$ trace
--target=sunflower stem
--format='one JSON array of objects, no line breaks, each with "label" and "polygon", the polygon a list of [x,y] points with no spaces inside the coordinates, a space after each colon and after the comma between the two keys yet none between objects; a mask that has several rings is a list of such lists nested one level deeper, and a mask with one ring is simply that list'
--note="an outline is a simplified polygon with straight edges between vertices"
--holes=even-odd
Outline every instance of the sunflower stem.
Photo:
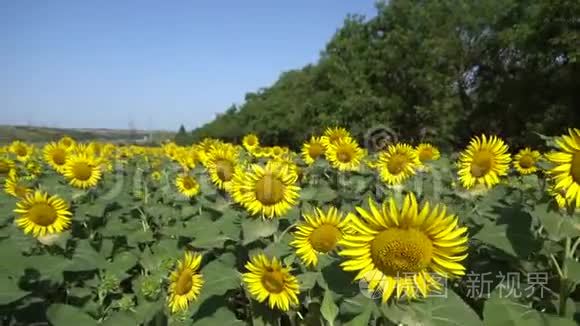
[{"label": "sunflower stem", "polygon": [[553,254],[551,254],[550,257],[552,260],[561,279],[563,276],[563,274],[558,262]]},{"label": "sunflower stem", "polygon": [[287,232],[291,229],[296,226],[296,223],[293,223],[288,227],[278,236],[276,237],[275,235],[275,241],[276,243],[280,241]]},{"label": "sunflower stem", "polygon": [[561,265],[561,274],[560,284],[559,307],[559,315],[563,317],[566,315],[566,305],[567,299],[569,295],[569,289],[567,275],[567,267],[566,262],[570,255],[571,245],[571,237],[566,237],[565,249]]},{"label": "sunflower stem", "polygon": [[578,247],[580,244],[580,237],[578,237],[572,246],[569,255],[570,253],[570,258],[574,258],[576,252]]}]

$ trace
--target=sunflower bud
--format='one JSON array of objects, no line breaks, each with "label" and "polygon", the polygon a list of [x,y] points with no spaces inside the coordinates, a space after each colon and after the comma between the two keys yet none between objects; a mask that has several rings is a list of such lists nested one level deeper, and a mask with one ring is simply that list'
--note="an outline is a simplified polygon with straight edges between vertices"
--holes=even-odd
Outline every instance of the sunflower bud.
[{"label": "sunflower bud", "polygon": [[156,300],[159,295],[161,291],[161,284],[160,279],[152,276],[148,276],[142,281],[141,286],[141,292],[144,297],[149,300]]}]

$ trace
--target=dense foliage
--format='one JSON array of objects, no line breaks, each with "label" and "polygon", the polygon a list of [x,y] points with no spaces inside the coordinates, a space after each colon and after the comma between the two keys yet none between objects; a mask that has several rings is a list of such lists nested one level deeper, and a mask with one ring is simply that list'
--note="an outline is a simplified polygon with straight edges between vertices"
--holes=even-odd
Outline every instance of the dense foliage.
[{"label": "dense foliage", "polygon": [[350,16],[327,45],[318,63],[283,73],[274,85],[246,95],[245,103],[239,107],[232,107],[211,122],[193,131],[193,142],[208,136],[235,141],[248,132],[256,132],[264,143],[296,146],[307,136],[328,125],[347,126],[361,142],[366,134],[381,126],[387,126],[403,139],[426,140],[442,146],[462,146],[471,135],[486,131],[501,135],[514,146],[541,144],[541,139],[533,133],[556,134],[561,128],[580,125],[580,93],[577,88],[580,77],[580,2],[573,0],[434,0],[420,1],[394,0],[378,6],[377,16],[367,20],[359,16]]}]

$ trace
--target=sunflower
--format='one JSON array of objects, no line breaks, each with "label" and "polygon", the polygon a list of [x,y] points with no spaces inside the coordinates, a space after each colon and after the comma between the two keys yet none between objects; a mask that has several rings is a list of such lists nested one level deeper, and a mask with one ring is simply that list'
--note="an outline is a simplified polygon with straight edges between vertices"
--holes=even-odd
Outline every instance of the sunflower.
[{"label": "sunflower", "polygon": [[76,143],[74,139],[68,136],[63,136],[59,141],[59,145],[61,145],[65,148],[69,149],[73,149]]},{"label": "sunflower", "polygon": [[325,147],[329,147],[329,146],[337,143],[341,140],[350,140],[352,137],[350,133],[344,128],[340,127],[330,127],[325,130],[325,131],[321,139],[321,140]]},{"label": "sunflower", "polygon": [[331,144],[326,148],[326,158],[333,167],[341,171],[354,171],[359,169],[362,160],[364,156],[364,151],[359,146],[356,141],[350,138],[343,138]]},{"label": "sunflower", "polygon": [[177,176],[176,181],[176,185],[180,193],[190,198],[196,196],[200,191],[200,185],[191,175],[185,174]]},{"label": "sunflower", "polygon": [[168,305],[172,313],[186,310],[191,302],[197,299],[201,291],[204,281],[202,276],[199,272],[200,265],[202,257],[198,254],[189,252],[185,252],[184,258],[178,262],[176,269],[171,274],[169,278],[170,282],[168,292]]},{"label": "sunflower", "polygon": [[445,206],[438,206],[431,208],[428,202],[419,210],[415,196],[411,193],[406,196],[399,210],[393,197],[379,209],[373,200],[369,198],[369,212],[360,207],[355,208],[360,217],[352,213],[349,217],[349,222],[355,231],[352,235],[347,232],[339,243],[344,249],[338,253],[348,259],[341,264],[345,271],[359,271],[354,280],[364,279],[368,284],[369,290],[382,290],[382,302],[386,302],[395,292],[398,300],[404,292],[411,299],[421,296],[426,297],[431,289],[438,289],[442,286],[431,277],[431,271],[447,279],[465,275],[465,267],[459,263],[467,257],[467,227],[458,227],[458,218],[452,215],[447,215]]},{"label": "sunflower", "polygon": [[265,156],[263,147],[258,146],[254,148],[250,151],[250,153],[251,155],[257,158],[260,158]]},{"label": "sunflower", "polygon": [[558,191],[552,186],[547,190],[550,195],[554,200],[558,208],[562,209],[566,207],[568,203],[567,202],[565,195],[566,195],[566,192],[562,190]]},{"label": "sunflower", "polygon": [[18,178],[14,175],[6,179],[4,187],[5,192],[17,198],[26,198],[27,195],[33,192],[23,180]]},{"label": "sunflower", "polygon": [[238,152],[234,147],[229,144],[215,146],[207,155],[206,162],[205,162],[208,173],[213,183],[220,189],[226,190],[233,178],[238,168]]},{"label": "sunflower", "polygon": [[12,153],[16,155],[17,160],[24,162],[28,161],[32,155],[33,151],[33,146],[28,144],[21,141],[15,141],[13,142],[12,142],[9,148]]},{"label": "sunflower", "polygon": [[276,159],[278,159],[282,157],[285,153],[284,149],[282,147],[278,146],[273,146],[272,149],[272,157]]},{"label": "sunflower", "polygon": [[431,144],[427,143],[421,143],[416,147],[416,151],[419,162],[423,165],[431,161],[434,161],[439,159],[440,157],[440,153],[439,149]]},{"label": "sunflower", "polygon": [[399,185],[415,174],[416,169],[420,162],[415,151],[412,146],[402,143],[393,145],[393,143],[387,147],[387,149],[379,154],[378,159],[375,165],[379,172],[381,179],[386,183],[390,185]]},{"label": "sunflower", "polygon": [[69,179],[70,184],[75,187],[84,189],[91,188],[97,185],[97,184],[101,178],[102,174],[97,162],[92,158],[84,154],[75,154],[68,157],[63,173],[65,177]]},{"label": "sunflower", "polygon": [[262,150],[262,157],[272,157],[273,155],[273,148],[271,147],[263,147]]},{"label": "sunflower", "polygon": [[155,171],[153,172],[152,172],[150,176],[153,181],[158,182],[160,181],[162,177],[162,173],[159,171]]},{"label": "sunflower", "polygon": [[290,307],[298,304],[299,285],[297,278],[290,273],[290,269],[283,266],[279,260],[275,257],[271,260],[263,254],[254,255],[244,267],[249,271],[242,275],[242,279],[251,295],[259,302],[264,302],[268,299],[268,306],[272,309],[276,308],[282,311],[288,311]]},{"label": "sunflower", "polygon": [[15,162],[7,158],[1,157],[0,158],[0,178],[4,177],[5,178],[10,176],[11,174],[15,172]]},{"label": "sunflower", "polygon": [[312,136],[309,141],[304,143],[302,147],[301,153],[303,159],[306,164],[311,165],[319,158],[323,156],[325,152],[325,146],[323,142],[321,137]]},{"label": "sunflower", "polygon": [[314,214],[304,214],[305,221],[301,223],[297,226],[297,230],[294,234],[294,239],[290,244],[296,248],[297,254],[307,266],[316,266],[318,262],[318,255],[328,253],[334,250],[338,242],[342,237],[347,224],[347,220],[343,218],[342,214],[334,207],[331,207],[325,212],[317,208]]},{"label": "sunflower", "polygon": [[569,135],[563,135],[559,138],[555,140],[556,145],[560,151],[550,153],[545,156],[556,166],[548,171],[554,181],[554,190],[559,193],[565,193],[566,200],[570,206],[574,206],[580,209],[580,129],[575,128],[568,131]]},{"label": "sunflower", "polygon": [[38,162],[35,160],[33,160],[32,159],[25,163],[26,175],[23,177],[28,180],[31,180],[35,179],[42,174],[42,165]]},{"label": "sunflower", "polygon": [[514,157],[513,163],[514,167],[520,174],[525,175],[535,173],[538,169],[537,164],[541,157],[542,156],[539,151],[531,150],[528,146],[518,152]]},{"label": "sunflower", "polygon": [[476,136],[470,142],[468,146],[460,155],[458,165],[459,169],[458,173],[460,181],[465,188],[469,189],[473,187],[477,184],[484,184],[488,189],[499,183],[499,177],[507,174],[509,168],[510,158],[508,151],[508,147],[503,140],[495,136],[487,137],[483,134],[481,138]]},{"label": "sunflower", "polygon": [[248,152],[252,152],[255,148],[259,147],[260,143],[259,142],[259,138],[254,134],[249,134],[245,136],[244,135],[242,142],[244,147]]},{"label": "sunflower", "polygon": [[33,193],[28,194],[26,197],[17,203],[17,208],[13,211],[20,216],[15,221],[18,226],[23,229],[25,234],[31,233],[36,237],[44,236],[47,234],[59,233],[66,229],[71,223],[70,216],[72,215],[66,202],[56,195],[50,196],[46,193],[37,190]]},{"label": "sunflower", "polygon": [[299,195],[300,188],[295,185],[296,177],[290,170],[288,165],[269,162],[265,167],[257,164],[250,165],[248,171],[236,173],[236,176],[232,184],[230,191],[234,200],[246,208],[252,215],[260,215],[270,218],[282,216],[287,212],[297,203]]},{"label": "sunflower", "polygon": [[200,146],[203,151],[207,153],[213,149],[214,147],[219,145],[223,143],[220,140],[212,138],[204,138],[198,145]]},{"label": "sunflower", "polygon": [[283,171],[288,174],[288,178],[292,184],[298,181],[300,173],[299,167],[293,162],[287,159],[271,159],[267,164],[274,170],[279,170]]},{"label": "sunflower", "polygon": [[45,161],[53,168],[58,172],[63,173],[65,165],[69,150],[67,146],[52,142],[45,145],[43,149],[43,156]]}]

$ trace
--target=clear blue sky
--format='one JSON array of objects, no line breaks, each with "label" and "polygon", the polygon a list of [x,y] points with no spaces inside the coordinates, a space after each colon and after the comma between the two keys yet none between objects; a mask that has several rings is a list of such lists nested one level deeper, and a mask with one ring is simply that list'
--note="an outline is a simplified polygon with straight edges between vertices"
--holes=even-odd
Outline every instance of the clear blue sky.
[{"label": "clear blue sky", "polygon": [[161,129],[176,130],[182,122],[190,129],[209,121],[233,103],[241,103],[246,92],[271,85],[281,72],[316,62],[327,41],[342,24],[347,14],[356,13],[370,17],[376,14],[373,0],[303,0],[283,1],[261,0],[227,1],[169,0],[1,0],[0,5],[0,124],[28,124],[58,127],[109,128],[127,128],[130,120],[138,129]]}]

